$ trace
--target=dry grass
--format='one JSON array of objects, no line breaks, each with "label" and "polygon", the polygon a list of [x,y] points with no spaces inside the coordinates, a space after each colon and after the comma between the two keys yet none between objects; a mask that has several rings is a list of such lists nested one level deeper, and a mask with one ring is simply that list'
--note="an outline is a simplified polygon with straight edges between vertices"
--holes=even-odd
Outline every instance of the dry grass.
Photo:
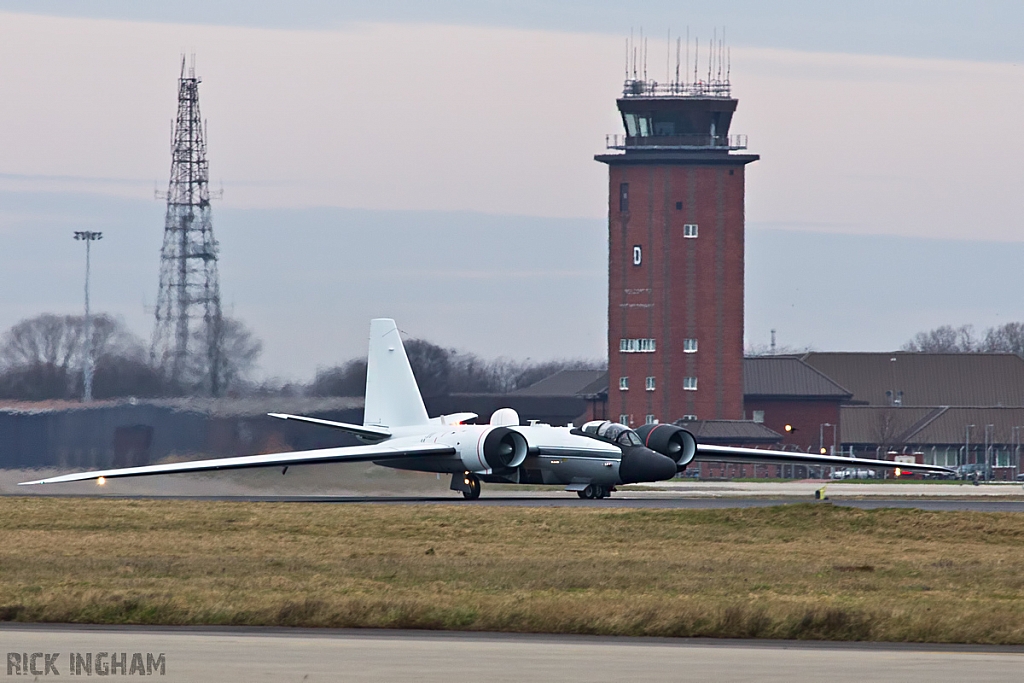
[{"label": "dry grass", "polygon": [[721,510],[660,510],[459,506],[275,504],[145,500],[0,498],[0,620],[168,624],[233,624],[450,629],[644,635],[800,638],[1024,644],[1024,517],[1013,514],[854,509],[817,505]]}]

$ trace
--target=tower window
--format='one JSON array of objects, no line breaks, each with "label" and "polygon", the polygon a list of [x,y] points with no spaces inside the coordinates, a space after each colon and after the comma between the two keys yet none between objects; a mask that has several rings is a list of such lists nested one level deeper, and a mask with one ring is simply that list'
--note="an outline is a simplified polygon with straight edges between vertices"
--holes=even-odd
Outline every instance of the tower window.
[{"label": "tower window", "polygon": [[765,411],[761,410],[753,410],[752,413],[752,421],[756,423],[764,423],[765,417]]},{"label": "tower window", "polygon": [[620,377],[619,382],[619,391],[628,391],[628,377]]},{"label": "tower window", "polygon": [[642,259],[642,252],[641,245],[633,245],[633,265],[637,266],[641,265]]},{"label": "tower window", "polygon": [[620,204],[619,209],[620,212],[629,212],[629,183],[621,183],[619,193]]},{"label": "tower window", "polygon": [[698,340],[694,338],[688,338],[684,340],[683,345],[683,349],[684,353],[696,353],[698,350]]},{"label": "tower window", "polygon": [[654,339],[620,339],[620,353],[653,353],[656,349],[656,344]]},{"label": "tower window", "polygon": [[698,238],[698,224],[685,224],[683,232],[684,232],[684,238]]},{"label": "tower window", "polygon": [[682,210],[683,206],[683,202],[681,201],[677,201],[676,204],[676,210]]},{"label": "tower window", "polygon": [[620,414],[619,419],[619,423],[624,425],[629,426],[630,420],[630,416],[627,414]]},{"label": "tower window", "polygon": [[625,126],[627,131],[627,135],[631,137],[636,137],[638,133],[638,124],[637,120],[638,118],[636,114],[625,114],[624,117]]},{"label": "tower window", "polygon": [[683,386],[684,390],[691,391],[696,391],[698,381],[696,377],[685,377],[683,381]]},{"label": "tower window", "polygon": [[684,422],[695,422],[699,419],[696,415],[692,414],[686,414],[688,415],[683,415],[682,420]]},{"label": "tower window", "polygon": [[656,424],[659,422],[653,414],[648,414],[645,419],[645,423],[648,424]]},{"label": "tower window", "polygon": [[734,175],[734,170],[732,169],[729,170],[729,174],[730,176]]},{"label": "tower window", "polygon": [[651,376],[646,378],[645,386],[647,391],[655,391],[655,377]]}]

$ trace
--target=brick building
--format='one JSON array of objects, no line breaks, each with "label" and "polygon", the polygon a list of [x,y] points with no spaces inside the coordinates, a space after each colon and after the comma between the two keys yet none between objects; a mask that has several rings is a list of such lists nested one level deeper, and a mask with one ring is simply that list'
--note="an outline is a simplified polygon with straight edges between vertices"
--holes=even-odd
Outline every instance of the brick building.
[{"label": "brick building", "polygon": [[627,134],[608,137],[609,153],[594,157],[609,166],[609,298],[608,321],[609,366],[608,417],[634,426],[652,421],[739,419],[743,417],[744,170],[758,155],[734,153],[746,147],[743,136],[729,136],[730,123],[738,101],[730,96],[729,82],[660,85],[649,81],[627,80],[623,96],[616,101]]},{"label": "brick building", "polygon": [[744,363],[744,405],[746,417],[769,428],[782,436],[782,447],[795,447],[805,452],[818,451],[823,447],[831,451],[842,443],[840,412],[841,405],[849,401],[854,394],[829,377],[797,358],[784,356],[748,357]]}]

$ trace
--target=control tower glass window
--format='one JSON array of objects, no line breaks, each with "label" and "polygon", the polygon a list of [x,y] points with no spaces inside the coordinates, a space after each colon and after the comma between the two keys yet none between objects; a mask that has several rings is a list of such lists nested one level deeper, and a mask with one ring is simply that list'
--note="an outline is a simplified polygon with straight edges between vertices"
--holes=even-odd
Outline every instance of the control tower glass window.
[{"label": "control tower glass window", "polygon": [[629,183],[621,183],[619,193],[620,203],[619,212],[627,212],[629,209]]},{"label": "control tower glass window", "polygon": [[670,136],[675,134],[675,125],[674,121],[656,121],[654,129],[655,131],[655,135],[662,136]]},{"label": "control tower glass window", "polygon": [[637,116],[634,114],[625,114],[624,117],[625,126],[627,131],[627,135],[631,137],[637,137],[638,129]]}]

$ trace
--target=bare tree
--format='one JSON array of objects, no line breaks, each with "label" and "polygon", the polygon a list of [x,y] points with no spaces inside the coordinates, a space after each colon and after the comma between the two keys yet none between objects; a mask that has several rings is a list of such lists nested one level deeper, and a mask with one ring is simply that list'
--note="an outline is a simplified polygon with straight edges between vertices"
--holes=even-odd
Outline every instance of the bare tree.
[{"label": "bare tree", "polygon": [[[215,385],[218,396],[245,390],[262,352],[262,343],[243,322],[235,318],[222,317],[219,325],[208,328],[201,327],[193,333],[198,336],[207,334],[207,329],[220,336],[213,346],[205,338],[194,346],[211,350],[207,354],[193,356],[180,386],[174,388],[177,393],[191,395],[212,393]],[[216,384],[212,380],[213,372],[217,373]],[[211,367],[216,362],[216,368]]]},{"label": "bare tree", "polygon": [[411,366],[421,393],[425,397],[445,396],[451,393],[452,359],[456,354],[453,350],[447,349],[420,339],[411,339],[405,342],[405,348]]},{"label": "bare tree", "polygon": [[308,393],[317,396],[363,396],[365,391],[367,363],[365,359],[356,359],[347,362],[343,365],[317,371],[315,379],[308,389]]},{"label": "bare tree", "polygon": [[813,347],[809,345],[804,347],[797,347],[790,345],[777,345],[773,351],[770,344],[764,343],[753,344],[748,345],[745,351],[745,356],[750,357],[763,357],[793,355],[808,353],[815,351]]},{"label": "bare tree", "polygon": [[[0,393],[6,397],[33,400],[76,397],[81,394],[81,369],[84,363],[85,324],[82,316],[45,314],[19,322],[9,329],[0,340]],[[129,375],[148,375],[147,381],[152,385],[152,373],[147,373],[142,343],[119,319],[100,313],[92,318],[92,347],[97,366],[94,386],[97,397],[116,395],[115,384],[130,390],[132,382],[126,380]],[[135,371],[127,373],[126,363],[134,365]],[[121,380],[112,383],[113,375],[121,375]]]},{"label": "bare tree", "polygon": [[[427,398],[460,393],[505,393],[530,385],[563,369],[604,369],[604,364],[596,361],[574,360],[559,360],[542,362],[516,361],[501,358],[489,362],[472,353],[442,347],[422,339],[411,339],[404,344],[421,393]],[[350,360],[342,365],[318,371],[316,377],[306,391],[315,395],[362,396],[365,388],[366,372],[366,360]]]},{"label": "bare tree", "polygon": [[1024,323],[1016,322],[1010,322],[998,327],[989,328],[981,345],[981,350],[988,352],[1012,353],[1024,358]]},{"label": "bare tree", "polygon": [[875,424],[872,430],[875,444],[881,447],[886,451],[893,450],[902,445],[902,442],[898,439],[904,428],[897,419],[897,408],[886,408],[877,411]]},{"label": "bare tree", "polygon": [[997,327],[987,328],[982,338],[977,337],[971,325],[956,327],[945,325],[926,332],[919,333],[902,347],[903,351],[933,353],[1012,353],[1024,358],[1024,322],[1010,322]]},{"label": "bare tree", "polygon": [[974,334],[973,325],[964,325],[955,328],[949,325],[944,325],[927,332],[918,333],[913,339],[903,345],[902,350],[912,352],[935,353],[971,353],[980,351],[982,346]]}]

